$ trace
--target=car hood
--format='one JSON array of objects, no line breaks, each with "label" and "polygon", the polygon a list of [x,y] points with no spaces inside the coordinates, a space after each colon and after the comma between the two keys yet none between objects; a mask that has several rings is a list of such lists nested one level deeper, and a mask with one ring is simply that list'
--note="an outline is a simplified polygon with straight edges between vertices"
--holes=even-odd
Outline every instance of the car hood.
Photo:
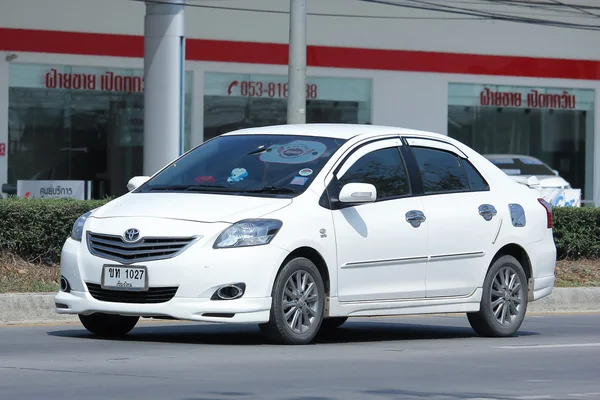
[{"label": "car hood", "polygon": [[[560,188],[570,185],[566,180],[559,176],[551,175],[539,175],[541,176],[534,176],[539,180],[541,188]],[[522,181],[527,179],[530,175],[524,176],[526,175],[514,175],[510,177],[516,181]]]},{"label": "car hood", "polygon": [[129,193],[106,204],[93,213],[93,218],[108,218],[141,217],[175,219],[200,222],[219,222],[234,223],[245,218],[258,218],[292,204],[292,199],[272,198],[244,196],[196,193]]}]

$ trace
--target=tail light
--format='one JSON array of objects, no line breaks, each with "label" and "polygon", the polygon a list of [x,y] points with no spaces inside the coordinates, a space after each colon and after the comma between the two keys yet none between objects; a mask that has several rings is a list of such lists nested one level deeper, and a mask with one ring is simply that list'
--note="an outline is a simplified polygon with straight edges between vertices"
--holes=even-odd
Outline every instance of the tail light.
[{"label": "tail light", "polygon": [[551,204],[542,198],[538,198],[538,202],[544,207],[546,211],[547,223],[547,228],[549,229],[553,227],[553,223],[552,208]]}]

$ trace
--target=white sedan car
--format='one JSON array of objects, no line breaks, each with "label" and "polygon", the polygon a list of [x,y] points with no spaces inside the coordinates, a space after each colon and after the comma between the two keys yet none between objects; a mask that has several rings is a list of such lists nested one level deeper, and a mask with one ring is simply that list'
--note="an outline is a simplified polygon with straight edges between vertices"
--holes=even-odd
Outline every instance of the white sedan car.
[{"label": "white sedan car", "polygon": [[437,313],[466,313],[473,330],[484,336],[511,336],[518,330],[526,314],[528,302],[547,296],[553,291],[556,250],[553,238],[551,206],[525,186],[514,182],[492,163],[468,147],[444,135],[393,127],[325,124],[305,124],[244,129],[228,133],[199,145],[151,177],[132,178],[129,193],[79,218],[64,246],[61,263],[61,288],[55,299],[58,314],[77,314],[85,328],[96,335],[117,337],[128,333],[142,317],[232,323],[257,323],[267,339],[286,344],[311,343],[319,330],[336,328],[349,317]]}]

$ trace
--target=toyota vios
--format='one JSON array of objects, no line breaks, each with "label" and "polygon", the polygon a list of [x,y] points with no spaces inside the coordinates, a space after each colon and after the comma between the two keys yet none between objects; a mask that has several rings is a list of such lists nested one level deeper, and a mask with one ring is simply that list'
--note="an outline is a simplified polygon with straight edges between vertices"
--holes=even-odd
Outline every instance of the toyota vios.
[{"label": "toyota vios", "polygon": [[61,254],[61,287],[55,299],[58,314],[77,314],[88,331],[103,336],[125,335],[143,318],[258,324],[267,338],[285,344],[303,344],[311,342],[319,330],[336,328],[349,317],[436,313],[467,313],[469,323],[480,336],[508,336],[517,332],[525,316],[528,303],[549,295],[553,291],[556,253],[552,230],[552,209],[533,189],[516,182],[480,154],[447,136],[402,128],[354,125],[306,124],[245,129],[221,135],[194,148],[151,177],[134,177],[130,182],[130,192],[78,218]]}]

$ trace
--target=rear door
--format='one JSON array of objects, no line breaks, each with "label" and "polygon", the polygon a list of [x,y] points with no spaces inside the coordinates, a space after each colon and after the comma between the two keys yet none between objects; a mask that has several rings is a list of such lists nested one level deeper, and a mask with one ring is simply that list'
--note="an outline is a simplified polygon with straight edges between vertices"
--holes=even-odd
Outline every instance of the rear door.
[{"label": "rear door", "polygon": [[479,280],[487,266],[483,257],[493,248],[493,244],[501,226],[501,217],[506,212],[491,191],[486,181],[459,149],[446,142],[418,138],[420,139],[408,139],[409,147],[418,167],[423,187],[423,209],[428,222],[428,253],[429,257],[426,282],[428,297],[464,296],[472,293],[479,284]]}]

